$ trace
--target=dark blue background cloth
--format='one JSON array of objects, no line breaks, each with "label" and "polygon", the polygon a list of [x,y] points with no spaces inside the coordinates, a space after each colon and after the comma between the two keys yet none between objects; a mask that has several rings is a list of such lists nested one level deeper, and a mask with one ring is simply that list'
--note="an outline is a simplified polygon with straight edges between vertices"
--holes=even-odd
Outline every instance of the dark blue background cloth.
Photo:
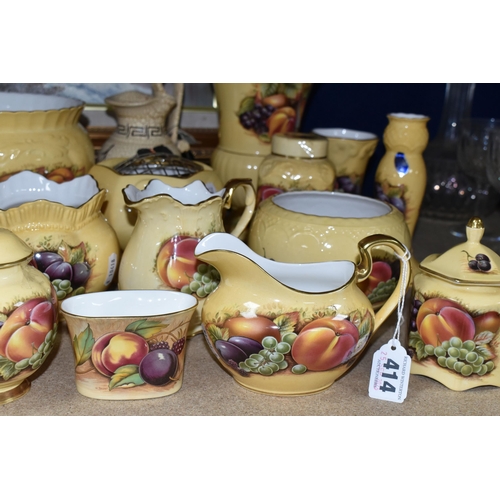
[{"label": "dark blue background cloth", "polygon": [[[445,83],[332,83],[315,83],[312,88],[304,113],[300,129],[304,132],[310,132],[316,127],[345,128],[375,133],[380,138],[377,148],[368,165],[363,191],[363,195],[372,196],[375,171],[385,151],[382,139],[384,130],[388,123],[387,115],[391,113],[411,113],[429,116],[428,128],[431,141],[435,137],[438,131],[444,102],[446,85]],[[500,83],[477,83],[475,89],[471,112],[471,117],[500,118]]]}]

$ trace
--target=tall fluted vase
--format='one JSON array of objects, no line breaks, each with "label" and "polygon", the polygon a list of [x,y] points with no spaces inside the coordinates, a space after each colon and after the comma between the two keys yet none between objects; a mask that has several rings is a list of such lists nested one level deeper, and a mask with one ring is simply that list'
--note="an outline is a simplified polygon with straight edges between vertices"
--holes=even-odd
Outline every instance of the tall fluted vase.
[{"label": "tall fluted vase", "polygon": [[426,167],[422,154],[427,145],[429,136],[427,128],[428,117],[423,115],[400,113],[388,114],[389,123],[385,129],[383,139],[386,151],[379,164],[375,176],[376,195],[380,199],[390,203],[403,212],[411,235],[413,235],[418,218],[426,184]]}]

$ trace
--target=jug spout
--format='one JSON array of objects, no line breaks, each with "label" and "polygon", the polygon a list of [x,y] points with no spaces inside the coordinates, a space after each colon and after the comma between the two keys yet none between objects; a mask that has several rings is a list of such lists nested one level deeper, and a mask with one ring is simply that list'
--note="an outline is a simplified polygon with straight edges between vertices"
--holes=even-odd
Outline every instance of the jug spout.
[{"label": "jug spout", "polygon": [[[222,280],[236,272],[251,282],[256,279],[276,281],[280,284],[299,292],[308,293],[326,293],[334,291],[348,284],[356,278],[354,262],[346,261],[336,261],[298,264],[273,261],[259,255],[253,251],[242,241],[233,235],[225,233],[212,233],[201,240],[195,250],[195,256],[201,260],[215,267],[219,272]],[[265,286],[264,281],[261,286]]]}]

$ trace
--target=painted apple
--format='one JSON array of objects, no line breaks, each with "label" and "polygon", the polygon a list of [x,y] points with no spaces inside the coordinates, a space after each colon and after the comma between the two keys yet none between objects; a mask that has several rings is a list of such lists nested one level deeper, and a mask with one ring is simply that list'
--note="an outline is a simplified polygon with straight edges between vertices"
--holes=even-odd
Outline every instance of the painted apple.
[{"label": "painted apple", "polygon": [[193,281],[193,276],[201,262],[194,256],[194,251],[200,239],[187,236],[176,235],[166,242],[161,248],[157,258],[157,272],[164,283],[174,288],[179,290]]},{"label": "painted apple", "polygon": [[140,336],[134,333],[128,332],[122,332],[111,332],[104,335],[98,339],[93,346],[91,356],[92,362],[97,370],[102,374],[110,378],[117,368],[130,364],[139,365],[143,358],[148,354],[149,350],[147,342]]},{"label": "painted apple", "polygon": [[453,300],[440,298],[433,298],[425,301],[419,309],[416,320],[417,329],[424,343],[436,346],[441,345],[444,341],[449,340],[453,337],[459,337],[462,341],[473,340],[475,333],[475,325],[473,319],[463,307]]},{"label": "painted apple", "polygon": [[259,202],[264,200],[276,194],[279,194],[283,192],[283,189],[278,188],[274,186],[268,185],[263,185],[258,188],[257,198]]},{"label": "painted apple", "polygon": [[341,364],[349,359],[359,339],[359,332],[357,328],[353,323],[346,319],[339,319],[332,317],[327,317],[315,320],[306,325],[299,333],[292,346],[291,354],[293,359],[299,364],[306,366],[308,370],[315,371],[323,371],[331,369]]},{"label": "painted apple", "polygon": [[56,322],[56,313],[53,303],[42,297],[38,297],[29,300],[20,305],[11,313],[3,324],[0,329],[0,354],[14,362],[29,358],[34,354],[45,339],[47,333],[53,329]]},{"label": "painted apple", "polygon": [[475,326],[475,334],[477,335],[483,332],[488,331],[493,333],[497,333],[500,328],[500,314],[495,311],[489,311],[473,318]]},{"label": "painted apple", "polygon": [[384,283],[388,281],[392,278],[392,269],[389,263],[382,261],[375,261],[372,265],[372,269],[370,274],[368,278],[359,284],[365,295],[369,295],[377,287],[379,283]]},{"label": "painted apple", "polygon": [[265,336],[273,336],[279,343],[281,340],[280,329],[273,321],[265,317],[261,316],[246,318],[242,316],[226,319],[224,326],[229,332],[229,337],[243,337],[255,340],[257,342],[261,343]]}]

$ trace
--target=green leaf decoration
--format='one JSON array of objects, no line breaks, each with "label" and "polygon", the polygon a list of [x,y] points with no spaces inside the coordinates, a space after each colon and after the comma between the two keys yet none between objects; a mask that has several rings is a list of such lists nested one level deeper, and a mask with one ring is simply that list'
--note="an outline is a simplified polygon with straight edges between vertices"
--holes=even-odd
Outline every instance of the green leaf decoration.
[{"label": "green leaf decoration", "polygon": [[491,350],[485,345],[476,345],[475,352],[486,360],[492,359],[493,358],[493,354]]},{"label": "green leaf decoration", "polygon": [[493,332],[487,331],[483,331],[475,336],[474,339],[474,343],[475,341],[476,345],[489,344],[493,339],[495,335]]},{"label": "green leaf decoration", "polygon": [[298,83],[286,83],[284,84],[283,85],[283,91],[286,96],[291,99],[295,99],[302,89],[302,84]]},{"label": "green leaf decoration", "polygon": [[413,333],[413,331],[409,333],[409,346],[415,348],[417,347],[417,343],[420,342],[424,343],[423,342],[418,332],[414,331]]},{"label": "green leaf decoration", "polygon": [[109,386],[109,390],[122,386],[130,384],[137,386],[145,384],[144,380],[142,378],[139,373],[139,369],[138,365],[126,365],[117,369],[110,379]]},{"label": "green leaf decoration", "polygon": [[251,111],[254,109],[255,101],[254,97],[246,97],[241,101],[240,106],[237,112],[238,117],[239,116],[246,112]]},{"label": "green leaf decoration", "polygon": [[261,83],[260,86],[261,94],[262,98],[264,98],[275,94],[278,93],[279,84],[275,83]]},{"label": "green leaf decoration", "polygon": [[93,333],[89,325],[87,325],[86,329],[79,334],[74,336],[73,341],[73,348],[75,355],[75,366],[81,365],[87,361],[91,356],[92,348],[96,340],[93,337]]},{"label": "green leaf decoration", "polygon": [[425,352],[425,343],[421,340],[417,342],[416,341],[415,351],[416,349],[417,359],[420,360],[425,358],[429,355]]},{"label": "green leaf decoration", "polygon": [[212,342],[216,342],[218,340],[226,340],[226,342],[229,338],[229,330],[226,328],[220,328],[214,324],[210,324],[207,329],[207,332]]},{"label": "green leaf decoration", "polygon": [[128,325],[125,329],[126,332],[135,333],[141,336],[145,339],[148,339],[154,336],[160,332],[164,329],[164,325],[160,322],[143,319],[134,322]]},{"label": "green leaf decoration", "polygon": [[15,363],[8,359],[0,356],[0,375],[4,380],[8,380],[19,373],[21,371],[15,369]]},{"label": "green leaf decoration", "polygon": [[370,334],[373,330],[373,318],[371,314],[367,311],[365,315],[358,328],[360,339]]},{"label": "green leaf decoration", "polygon": [[295,311],[295,313],[284,314],[277,317],[272,321],[279,327],[281,338],[288,333],[294,333],[298,321],[298,317],[299,313]]},{"label": "green leaf decoration", "polygon": [[59,246],[58,252],[63,258],[67,262],[73,265],[73,264],[86,261],[86,250],[85,243],[81,242],[76,246],[72,246],[62,240]]}]

